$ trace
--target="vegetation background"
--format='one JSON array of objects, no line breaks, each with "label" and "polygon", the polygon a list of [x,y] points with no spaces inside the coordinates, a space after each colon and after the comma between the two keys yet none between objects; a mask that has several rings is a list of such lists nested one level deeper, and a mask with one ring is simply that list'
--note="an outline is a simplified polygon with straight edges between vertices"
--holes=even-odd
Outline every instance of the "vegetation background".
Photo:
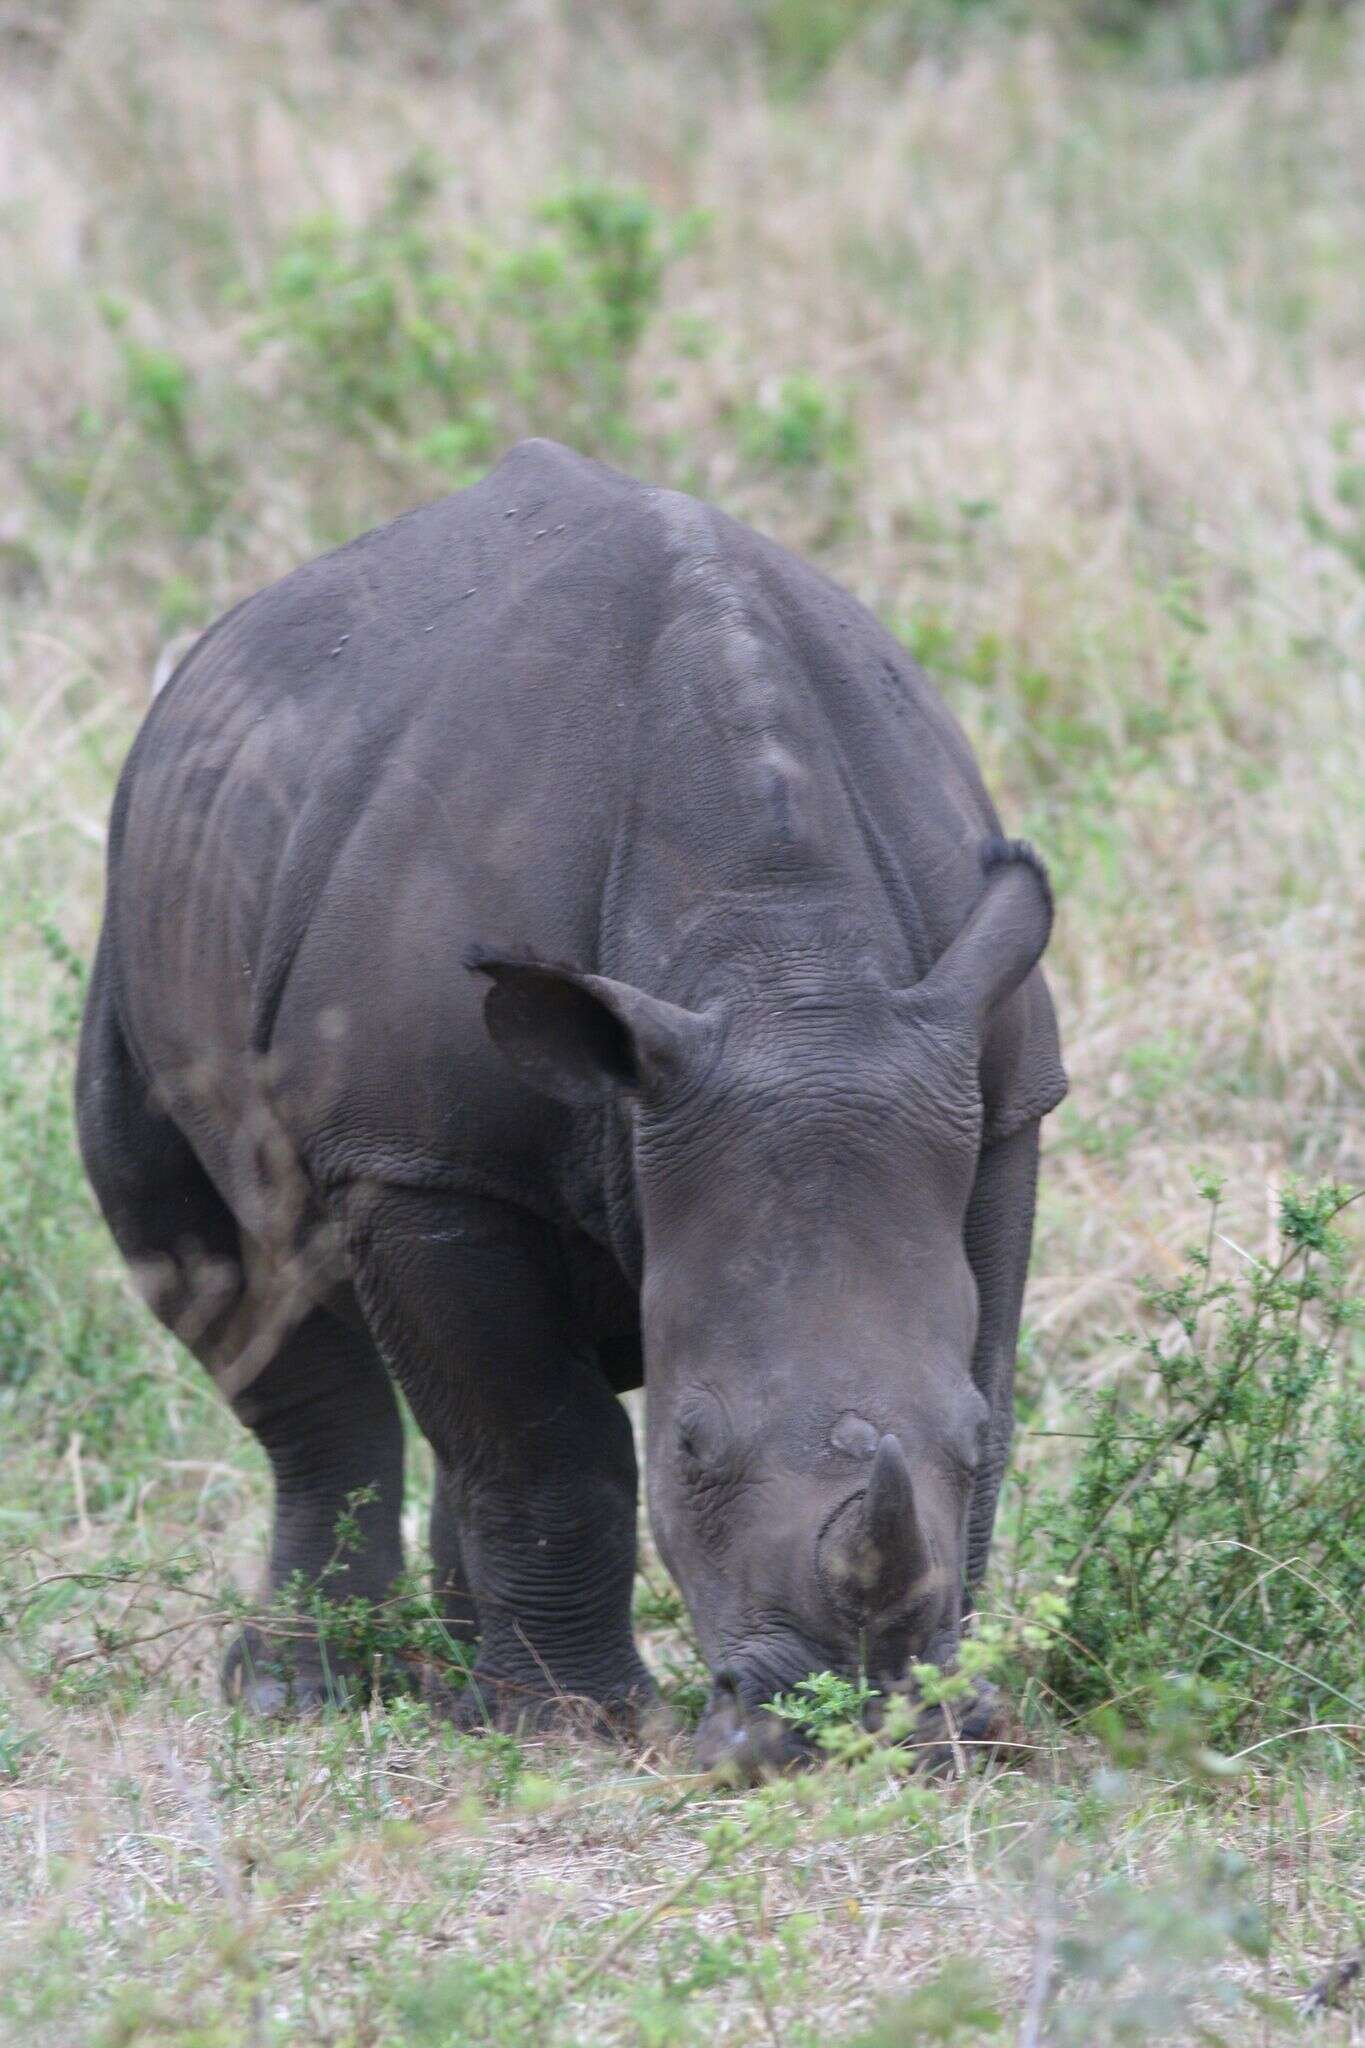
[{"label": "vegetation background", "polygon": [[[1363,2041],[1362,1631],[1361,1228],[1332,1187],[1365,1181],[1365,301],[1365,16],[1242,0],[626,0],[583,9],[551,0],[6,0],[0,16],[0,1576],[0,2030],[24,2044],[770,2043]],[[511,438],[538,430],[703,494],[809,554],[877,610],[931,668],[971,735],[1003,812],[1051,861],[1062,910],[1050,957],[1074,1091],[1051,1125],[1022,1362],[1020,1447],[985,1633],[1016,1710],[1018,1747],[986,1770],[931,1783],[849,1728],[829,1687],[806,1703],[837,1753],[823,1773],[744,1795],[686,1778],[685,1753],[456,1737],[407,1699],[297,1729],[247,1724],[216,1695],[217,1630],[251,1588],[268,1507],[263,1463],[191,1364],[133,1303],[72,1154],[69,1079],[112,783],[160,663],[229,603],[324,547],[479,473]],[[699,1677],[676,1596],[647,1560],[640,1628],[682,1714]],[[350,1618],[380,1646],[422,1640],[418,1597],[395,1616]]]}]

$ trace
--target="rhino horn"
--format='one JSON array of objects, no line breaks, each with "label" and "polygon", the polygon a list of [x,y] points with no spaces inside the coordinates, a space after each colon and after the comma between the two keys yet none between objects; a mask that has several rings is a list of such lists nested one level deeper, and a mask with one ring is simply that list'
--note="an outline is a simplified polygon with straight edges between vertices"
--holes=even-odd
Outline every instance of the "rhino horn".
[{"label": "rhino horn", "polygon": [[931,1559],[918,1519],[910,1470],[898,1437],[888,1433],[879,1439],[865,1492],[822,1538],[820,1561],[822,1572],[838,1596],[871,1613],[901,1600],[929,1573]]},{"label": "rhino horn", "polygon": [[883,1558],[888,1575],[906,1585],[924,1563],[924,1548],[918,1522],[910,1470],[898,1437],[888,1433],[880,1438],[862,1508],[862,1534],[864,1543]]}]

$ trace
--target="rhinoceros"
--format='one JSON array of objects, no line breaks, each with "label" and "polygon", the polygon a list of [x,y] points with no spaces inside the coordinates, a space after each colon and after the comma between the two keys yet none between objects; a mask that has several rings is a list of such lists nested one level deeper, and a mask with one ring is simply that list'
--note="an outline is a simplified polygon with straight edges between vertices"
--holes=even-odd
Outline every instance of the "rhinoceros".
[{"label": "rhinoceros", "polygon": [[[1005,839],[960,729],[911,658],[856,600],[781,547],[690,496],[646,485],[550,442],[526,442],[479,482],[305,565],[231,611],[198,642],[150,708],[124,767],[109,826],[107,906],[84,1019],[77,1088],[82,1156],[113,1237],[156,1315],[192,1349],[269,1456],[276,1496],[268,1584],[381,1600],[402,1568],[402,1389],[436,1459],[430,1538],[440,1606],[473,1668],[454,1711],[522,1725],[573,1704],[627,1726],[655,1691],[632,1634],[638,1460],[623,1393],[644,1385],[649,1515],[713,1678],[697,1744],[703,1762],[742,1748],[772,1699],[825,1669],[892,1690],[915,1660],[950,1666],[985,1563],[1011,1432],[1014,1353],[1033,1222],[1039,1122],[1066,1091],[1053,1008],[1038,967],[1053,916],[1045,869],[1027,845]],[[269,1632],[252,1625],[228,1649],[224,1682],[257,1710],[316,1707],[348,1677],[325,1639],[296,1644],[286,1673]]]}]

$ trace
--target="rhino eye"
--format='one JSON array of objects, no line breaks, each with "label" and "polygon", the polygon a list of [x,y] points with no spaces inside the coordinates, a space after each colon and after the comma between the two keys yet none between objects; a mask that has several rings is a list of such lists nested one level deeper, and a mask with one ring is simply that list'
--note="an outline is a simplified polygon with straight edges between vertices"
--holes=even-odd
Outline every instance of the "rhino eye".
[{"label": "rhino eye", "polygon": [[731,1449],[731,1435],[723,1412],[715,1399],[702,1397],[689,1402],[681,1411],[678,1420],[678,1446],[688,1464],[704,1472],[715,1471],[726,1463]]}]

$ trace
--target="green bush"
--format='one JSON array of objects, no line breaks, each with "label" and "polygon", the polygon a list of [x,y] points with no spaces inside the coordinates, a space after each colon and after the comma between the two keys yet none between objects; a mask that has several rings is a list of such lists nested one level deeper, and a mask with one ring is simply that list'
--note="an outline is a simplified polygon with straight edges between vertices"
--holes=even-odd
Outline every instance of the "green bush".
[{"label": "green bush", "polygon": [[282,359],[280,397],[308,415],[399,460],[465,481],[517,432],[551,431],[586,448],[617,451],[631,439],[626,412],[627,370],[659,301],[667,265],[697,231],[696,217],[669,223],[639,192],[589,184],[570,187],[538,209],[524,232],[510,244],[448,229],[432,213],[440,180],[423,159],[400,173],[376,215],[354,227],[326,214],[297,225],[271,270],[255,330],[257,346],[272,345]]},{"label": "green bush", "polygon": [[[91,1287],[89,1269],[108,1261],[107,1237],[92,1208],[76,1149],[69,1072],[84,996],[85,968],[53,923],[20,910],[0,920],[0,952],[36,942],[41,951],[33,970],[42,982],[36,995],[16,976],[7,976],[0,1004],[0,1435],[20,1431],[35,1448],[65,1449],[76,1432],[96,1456],[130,1427],[130,1416],[156,1407],[157,1380],[146,1358],[141,1312],[122,1287]],[[102,1498],[101,1481],[92,1476],[92,1506]]]},{"label": "green bush", "polygon": [[1282,47],[1295,21],[1309,11],[1304,0],[1081,0],[1077,10],[1080,24],[1102,42],[1154,60],[1160,69],[1183,75],[1216,75],[1257,65],[1272,57]]},{"label": "green bush", "polygon": [[124,384],[118,413],[139,434],[148,449],[161,457],[160,473],[170,487],[170,516],[179,518],[190,538],[205,534],[226,502],[231,483],[223,458],[203,453],[191,424],[196,407],[196,382],[183,358],[171,350],[142,343],[126,330],[127,311],[120,300],[106,300],[102,311],[117,339]]},{"label": "green bush", "polygon": [[1025,1499],[1020,1532],[1020,1562],[1065,1587],[1065,1606],[1043,1666],[1043,1679],[1063,1705],[1078,1712],[1108,1703],[1140,1714],[1173,1671],[1201,1681],[1210,1737],[1223,1742],[1306,1724],[1365,1721],[1365,1383],[1360,1346],[1362,1303],[1344,1293],[1344,1245],[1335,1221],[1354,1197],[1334,1186],[1283,1193],[1280,1212],[1281,1254],[1273,1264],[1240,1254],[1236,1278],[1217,1277],[1217,1183],[1208,1182],[1208,1236],[1175,1285],[1148,1291],[1157,1326],[1138,1346],[1140,1376],[1106,1391],[1090,1404],[1089,1438],[1067,1494],[1039,1491]]},{"label": "green bush", "polygon": [[199,382],[186,361],[175,351],[143,341],[132,331],[130,306],[121,298],[108,293],[99,300],[99,313],[115,344],[119,376],[101,404],[80,406],[62,433],[30,450],[22,468],[36,500],[64,524],[73,527],[90,517],[92,495],[107,506],[102,515],[123,537],[138,541],[151,521],[191,540],[205,536],[228,505],[234,486],[234,466],[221,445],[211,445],[204,429],[204,408]]},{"label": "green bush", "polygon": [[759,15],[759,32],[770,85],[779,97],[795,97],[810,88],[850,41],[877,16],[888,11],[889,0],[765,0]]},{"label": "green bush", "polygon": [[739,445],[744,455],[755,463],[786,471],[826,469],[839,479],[851,479],[858,457],[858,438],[848,400],[807,373],[798,373],[784,378],[773,393],[762,395],[739,409],[737,417]]},{"label": "green bush", "polygon": [[168,344],[163,311],[109,291],[97,303],[113,349],[112,376],[97,403],[84,404],[56,431],[38,436],[7,422],[35,500],[63,533],[80,532],[102,566],[114,562],[142,583],[151,533],[174,538],[177,575],[157,599],[164,632],[204,621],[203,582],[259,530],[262,505],[284,495],[301,498],[314,544],[332,545],[421,496],[474,481],[517,438],[540,432],[614,459],[628,457],[639,439],[629,369],[659,307],[669,267],[702,231],[703,215],[667,216],[642,192],[605,184],[571,183],[519,218],[478,233],[441,207],[441,174],[425,156],[398,171],[369,215],[354,223],[327,212],[296,222],[275,245],[261,282],[238,271],[213,309],[239,330],[230,372]]},{"label": "green bush", "polygon": [[1262,64],[1280,51],[1298,20],[1314,12],[1321,16],[1342,12],[1348,0],[764,0],[753,15],[753,31],[770,92],[778,99],[799,99],[848,51],[871,72],[906,65],[929,49],[948,57],[961,52],[969,32],[1006,33],[1043,29],[1063,35],[1096,53],[1135,60],[1161,74],[1215,76]]},{"label": "green bush", "polygon": [[425,215],[438,187],[429,166],[417,163],[398,175],[378,213],[354,228],[328,212],[300,222],[288,235],[270,271],[254,340],[279,343],[291,392],[347,432],[410,431],[414,411],[426,405],[466,412],[477,370],[451,316],[456,287]]}]

